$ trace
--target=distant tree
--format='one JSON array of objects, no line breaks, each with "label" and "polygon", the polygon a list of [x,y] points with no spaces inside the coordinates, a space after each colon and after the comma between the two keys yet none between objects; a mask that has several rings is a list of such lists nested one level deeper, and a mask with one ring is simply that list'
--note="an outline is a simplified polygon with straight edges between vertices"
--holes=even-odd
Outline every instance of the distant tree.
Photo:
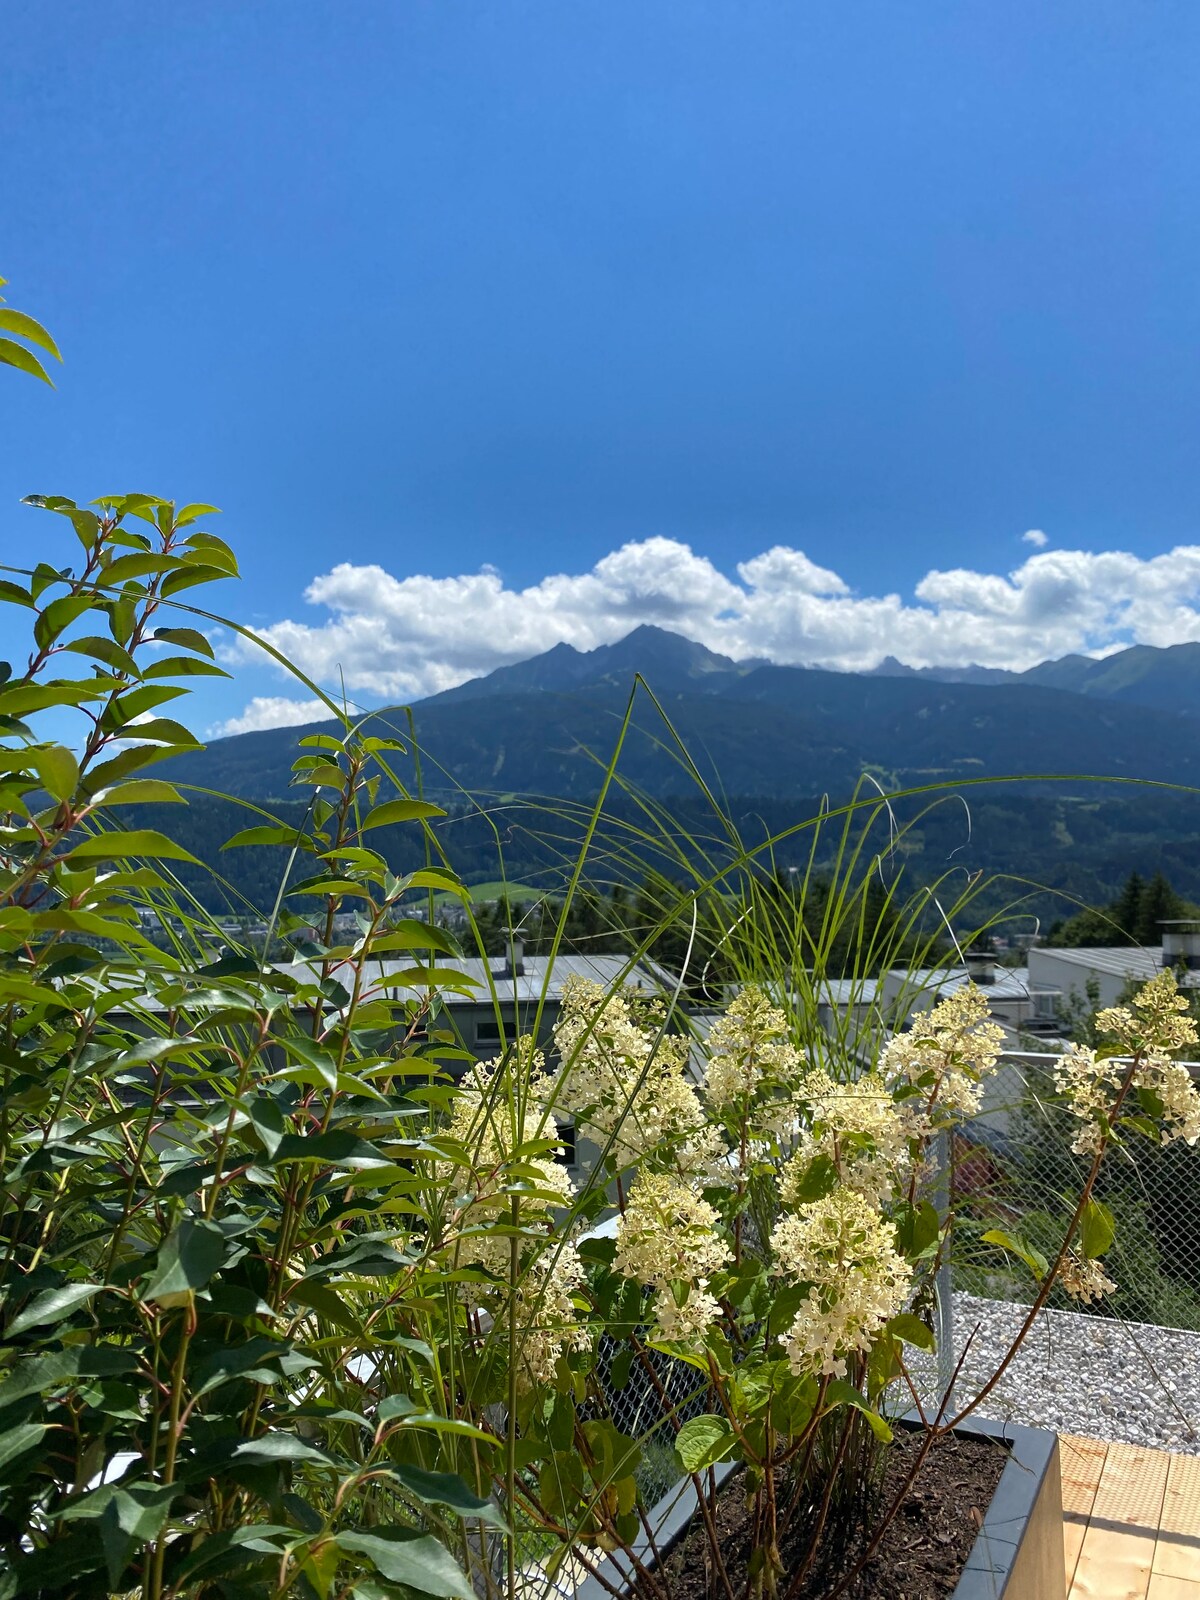
[{"label": "distant tree", "polygon": [[1132,871],[1117,897],[1101,910],[1088,909],[1051,927],[1047,943],[1057,947],[1151,945],[1162,943],[1162,922],[1196,915],[1196,908],[1175,891],[1161,871],[1148,881]]}]

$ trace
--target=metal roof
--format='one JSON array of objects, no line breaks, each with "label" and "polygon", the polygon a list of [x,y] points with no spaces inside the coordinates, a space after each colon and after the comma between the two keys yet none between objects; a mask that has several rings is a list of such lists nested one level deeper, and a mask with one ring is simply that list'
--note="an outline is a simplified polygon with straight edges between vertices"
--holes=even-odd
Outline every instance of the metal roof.
[{"label": "metal roof", "polygon": [[1036,960],[1049,959],[1091,971],[1126,979],[1150,979],[1162,971],[1162,947],[1046,947],[1032,952]]},{"label": "metal roof", "polygon": [[[588,979],[608,989],[620,985],[624,990],[652,994],[671,992],[675,981],[657,964],[644,958],[631,967],[628,958],[618,954],[560,955],[553,959],[540,955],[525,955],[519,964],[522,970],[515,975],[508,971],[504,957],[487,960],[476,957],[454,960],[446,957],[439,965],[460,974],[473,986],[474,992],[444,989],[439,998],[449,1007],[493,1003],[493,994],[498,1002],[535,1003],[544,1000],[559,1003],[566,980],[573,976]],[[400,971],[412,972],[412,960],[373,961],[368,962],[364,996],[387,986],[389,976]],[[303,981],[317,981],[318,974],[313,962],[282,964],[277,968]],[[337,978],[336,967],[330,976]]]},{"label": "metal roof", "polygon": [[[994,982],[977,985],[989,999],[1008,1000],[1030,999],[1036,992],[1056,992],[1047,985],[1031,982],[1028,967],[1007,968],[996,966]],[[972,979],[966,969],[960,967],[948,969],[922,969],[907,973],[900,969],[894,969],[903,980],[904,990],[920,993],[951,994]]]}]

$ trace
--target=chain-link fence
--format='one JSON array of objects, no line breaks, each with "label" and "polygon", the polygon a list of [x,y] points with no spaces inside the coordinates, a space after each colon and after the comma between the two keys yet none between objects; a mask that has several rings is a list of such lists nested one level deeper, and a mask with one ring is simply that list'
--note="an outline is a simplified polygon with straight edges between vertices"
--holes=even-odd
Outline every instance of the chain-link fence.
[{"label": "chain-link fence", "polygon": [[[1103,1266],[1116,1287],[1102,1298],[1080,1306],[1057,1287],[984,1409],[996,1414],[1073,1431],[1200,1453],[1200,1150],[1179,1142],[1162,1146],[1132,1128],[1107,1157],[1093,1193],[1112,1213],[1116,1232]],[[1018,1250],[1054,1259],[1091,1162],[1071,1150],[1076,1125],[1053,1085],[1054,1054],[1015,1052],[1003,1055],[999,1072],[987,1083],[983,1107],[943,1154],[956,1221],[950,1270],[952,1330],[947,1330],[956,1360],[966,1349],[960,1396],[986,1379],[1023,1325],[1038,1285]],[[1019,1248],[1005,1250],[994,1241],[999,1232]]]}]

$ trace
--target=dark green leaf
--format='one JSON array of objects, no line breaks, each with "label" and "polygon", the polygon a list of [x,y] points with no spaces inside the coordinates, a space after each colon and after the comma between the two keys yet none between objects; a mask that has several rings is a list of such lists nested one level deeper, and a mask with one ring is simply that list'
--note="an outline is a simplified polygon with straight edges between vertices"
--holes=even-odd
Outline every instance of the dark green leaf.
[{"label": "dark green leaf", "polygon": [[0,1469],[39,1444],[48,1429],[46,1425],[27,1423],[4,1429],[0,1433]]},{"label": "dark green leaf", "polygon": [[142,1300],[168,1307],[186,1304],[197,1289],[204,1287],[221,1267],[226,1253],[226,1239],[220,1228],[207,1220],[188,1217],[181,1221],[160,1247],[155,1271],[141,1294]]},{"label": "dark green leaf", "polygon": [[462,1478],[454,1474],[428,1471],[414,1466],[398,1464],[392,1467],[391,1474],[407,1492],[423,1504],[444,1506],[462,1517],[477,1517],[504,1531],[506,1524],[497,1507],[489,1500],[479,1498],[472,1493]]},{"label": "dark green leaf", "polygon": [[477,1600],[470,1582],[449,1553],[434,1537],[401,1527],[377,1527],[370,1531],[344,1532],[337,1535],[337,1546],[346,1554],[364,1556],[383,1577],[423,1594],[436,1596],[440,1600]]},{"label": "dark green leaf", "polygon": [[30,1305],[10,1323],[6,1332],[9,1337],[15,1336],[33,1327],[57,1323],[94,1297],[103,1286],[98,1284],[83,1283],[66,1285],[46,1291],[36,1297]]}]

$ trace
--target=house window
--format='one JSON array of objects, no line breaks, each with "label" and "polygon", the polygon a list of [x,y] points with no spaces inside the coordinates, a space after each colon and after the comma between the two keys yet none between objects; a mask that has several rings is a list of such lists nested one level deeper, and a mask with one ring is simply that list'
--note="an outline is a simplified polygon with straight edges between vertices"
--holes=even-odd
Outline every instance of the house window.
[{"label": "house window", "polygon": [[500,1023],[494,1016],[481,1019],[476,1023],[475,1038],[477,1044],[497,1045],[502,1044],[505,1033],[511,1033],[511,1027],[506,1024],[503,1031]]}]

